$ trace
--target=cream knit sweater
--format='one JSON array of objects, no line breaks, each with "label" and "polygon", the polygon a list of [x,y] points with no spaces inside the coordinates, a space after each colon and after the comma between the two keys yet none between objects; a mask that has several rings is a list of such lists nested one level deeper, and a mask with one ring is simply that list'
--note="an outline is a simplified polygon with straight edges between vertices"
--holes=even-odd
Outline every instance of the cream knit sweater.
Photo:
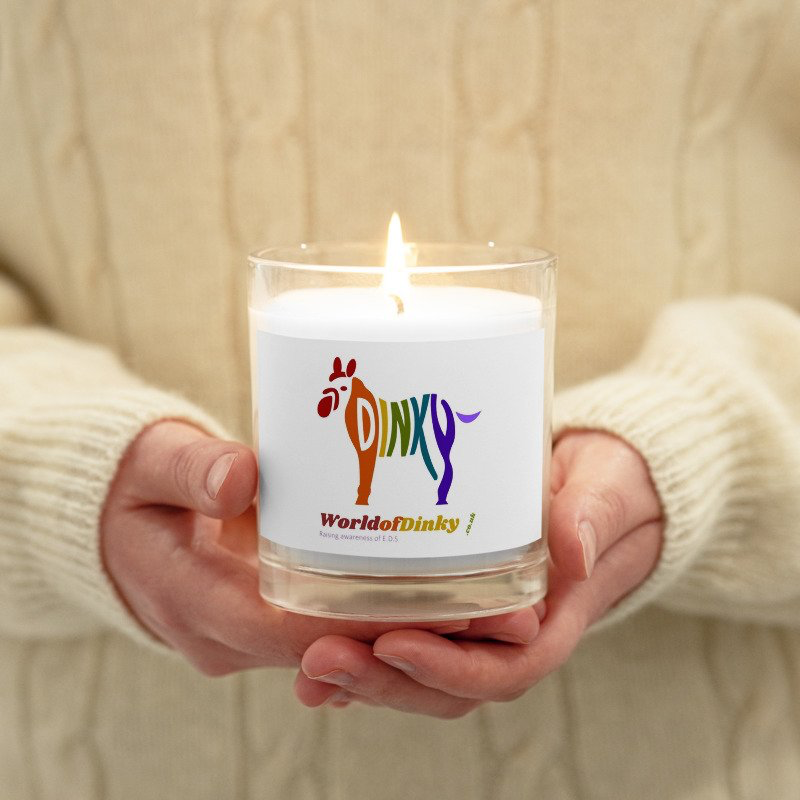
[{"label": "cream knit sweater", "polygon": [[[800,792],[800,100],[800,3],[775,0],[494,2],[214,1],[7,0],[0,11],[0,508],[0,800],[183,800],[431,798],[438,800],[740,800],[790,800]],[[265,669],[222,679],[205,679],[139,629],[116,597],[98,559],[97,522],[119,456],[144,424],[163,417],[185,418],[216,432],[249,438],[243,256],[256,245],[313,239],[379,238],[393,207],[398,207],[411,237],[539,243],[560,255],[557,425],[602,428],[623,436],[645,455],[666,511],[663,558],[650,578],[600,622],[565,666],[515,703],[487,706],[459,721],[443,722],[364,707],[304,710],[291,696],[292,672]]]}]

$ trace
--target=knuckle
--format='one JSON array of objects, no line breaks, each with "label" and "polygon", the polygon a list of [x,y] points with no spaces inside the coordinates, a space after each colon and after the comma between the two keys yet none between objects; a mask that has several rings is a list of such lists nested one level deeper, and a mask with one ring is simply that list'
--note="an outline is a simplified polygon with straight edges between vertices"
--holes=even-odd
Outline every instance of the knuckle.
[{"label": "knuckle", "polygon": [[513,691],[516,687],[512,682],[512,677],[504,675],[498,675],[495,664],[485,663],[477,663],[474,654],[472,654],[472,666],[468,673],[471,677],[469,683],[472,688],[470,695],[474,697],[479,697],[481,701],[493,701],[499,696],[505,696],[508,692]]},{"label": "knuckle", "polygon": [[617,530],[625,516],[626,508],[626,502],[621,492],[614,488],[607,485],[592,492],[592,499],[597,510],[600,515],[607,531],[613,532]]},{"label": "knuckle", "polygon": [[192,488],[198,480],[199,454],[201,443],[195,442],[180,446],[175,452],[171,467],[171,476],[175,486],[182,497],[189,498],[193,496]]}]

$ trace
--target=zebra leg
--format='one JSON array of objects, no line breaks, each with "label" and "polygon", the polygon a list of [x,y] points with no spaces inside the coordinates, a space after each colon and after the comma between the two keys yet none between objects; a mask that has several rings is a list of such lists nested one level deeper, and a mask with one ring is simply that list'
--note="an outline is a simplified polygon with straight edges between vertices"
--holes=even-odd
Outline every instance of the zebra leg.
[{"label": "zebra leg", "polygon": [[368,505],[375,465],[375,454],[374,449],[371,451],[358,451],[359,471],[359,483],[357,493],[356,505]]},{"label": "zebra leg", "polygon": [[359,478],[356,505],[368,505],[378,448],[378,413],[375,397],[359,378],[353,378],[351,395],[344,413],[346,429],[358,459]]},{"label": "zebra leg", "polygon": [[431,412],[434,434],[437,445],[444,462],[444,468],[437,492],[437,505],[446,505],[449,491],[453,482],[454,472],[450,456],[455,437],[455,421],[453,412],[446,400],[442,399],[441,404],[445,418],[445,428],[441,428],[437,406],[437,394],[431,394]]}]

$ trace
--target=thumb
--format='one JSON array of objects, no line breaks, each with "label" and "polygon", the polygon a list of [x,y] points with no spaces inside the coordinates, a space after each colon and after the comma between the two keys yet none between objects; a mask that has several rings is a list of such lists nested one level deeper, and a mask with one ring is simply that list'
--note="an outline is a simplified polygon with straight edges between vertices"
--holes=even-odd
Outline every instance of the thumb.
[{"label": "thumb", "polygon": [[565,577],[580,580],[589,577],[598,559],[627,533],[648,522],[653,522],[661,518],[660,504],[644,460],[635,450],[621,440],[603,433],[593,432],[571,436],[561,452],[554,452],[554,460],[561,456],[563,482],[552,498],[549,529],[549,548],[554,564]]},{"label": "thumb", "polygon": [[255,454],[245,445],[212,437],[192,425],[175,421],[163,421],[145,429],[129,448],[120,471],[120,486],[134,502],[149,505],[164,505],[195,510],[209,516],[222,519],[233,518],[244,512],[252,503],[256,491],[258,474]]}]

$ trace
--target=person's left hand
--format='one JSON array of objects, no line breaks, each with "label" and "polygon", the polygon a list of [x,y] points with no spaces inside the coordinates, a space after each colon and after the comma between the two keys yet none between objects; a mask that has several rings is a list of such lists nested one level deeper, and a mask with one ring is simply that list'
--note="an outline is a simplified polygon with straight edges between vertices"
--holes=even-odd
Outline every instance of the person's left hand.
[{"label": "person's left hand", "polygon": [[[553,452],[549,540],[551,558],[546,613],[537,637],[528,644],[476,641],[461,634],[446,637],[422,630],[395,630],[378,637],[372,645],[341,636],[324,636],[306,649],[295,683],[295,693],[303,704],[314,707],[325,703],[334,694],[345,699],[332,705],[342,706],[351,700],[444,718],[460,717],[486,701],[508,701],[518,698],[542,678],[566,662],[587,628],[647,577],[657,563],[661,547],[663,527],[661,506],[646,465],[639,453],[615,436],[595,431],[573,431],[561,437]],[[536,606],[538,615],[544,615],[544,603]],[[333,673],[337,684],[327,682]]]}]

